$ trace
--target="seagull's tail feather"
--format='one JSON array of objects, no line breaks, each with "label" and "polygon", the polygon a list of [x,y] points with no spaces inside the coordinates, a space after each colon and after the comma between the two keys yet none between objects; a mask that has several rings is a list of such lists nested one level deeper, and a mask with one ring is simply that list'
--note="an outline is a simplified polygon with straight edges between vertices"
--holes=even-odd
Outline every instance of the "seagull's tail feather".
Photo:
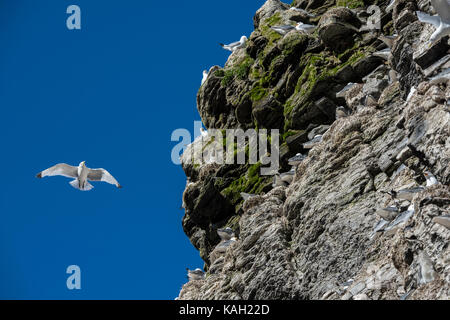
[{"label": "seagull's tail feather", "polygon": [[88,191],[94,188],[91,184],[86,181],[84,188],[81,188],[79,184],[79,180],[77,179],[74,180],[68,183],[71,185],[71,186],[79,190],[86,191]]}]

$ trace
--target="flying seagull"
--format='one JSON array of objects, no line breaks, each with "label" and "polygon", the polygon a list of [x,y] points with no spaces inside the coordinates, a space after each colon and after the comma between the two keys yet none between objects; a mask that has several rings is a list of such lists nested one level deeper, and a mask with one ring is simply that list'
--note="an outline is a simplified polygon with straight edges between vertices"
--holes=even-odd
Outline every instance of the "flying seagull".
[{"label": "flying seagull", "polygon": [[242,36],[240,39],[240,41],[234,42],[227,45],[223,44],[224,43],[219,43],[224,49],[232,52],[236,51],[236,50],[244,47],[247,40],[248,40],[246,36]]},{"label": "flying seagull", "polygon": [[450,3],[446,0],[431,0],[431,3],[438,15],[436,16],[431,16],[427,14],[420,11],[416,11],[419,21],[429,24],[432,24],[436,29],[434,33],[431,36],[429,40],[430,43],[433,43],[450,34]]},{"label": "flying seagull", "polygon": [[85,191],[91,190],[94,187],[87,181],[101,181],[109,183],[115,185],[119,188],[123,188],[118,182],[109,172],[102,168],[98,169],[90,169],[85,166],[85,161],[82,161],[78,167],[73,166],[63,163],[58,164],[43,171],[37,174],[37,178],[42,178],[48,176],[63,176],[71,178],[75,178],[75,180],[71,181],[70,185],[80,190]]}]

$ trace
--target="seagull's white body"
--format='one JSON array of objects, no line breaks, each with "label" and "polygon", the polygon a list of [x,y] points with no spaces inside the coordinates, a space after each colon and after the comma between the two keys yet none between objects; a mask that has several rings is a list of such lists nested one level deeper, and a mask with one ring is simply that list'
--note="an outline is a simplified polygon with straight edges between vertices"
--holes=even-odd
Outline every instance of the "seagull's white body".
[{"label": "seagull's white body", "polygon": [[84,191],[89,191],[94,187],[87,181],[101,181],[109,183],[115,185],[119,188],[123,188],[117,181],[109,172],[102,168],[98,169],[90,169],[85,166],[85,161],[82,161],[78,167],[68,165],[64,163],[60,163],[41,172],[36,177],[41,178],[48,176],[63,176],[71,178],[76,178],[70,182],[70,185],[77,189]]},{"label": "seagull's white body", "polygon": [[389,48],[385,48],[385,49],[373,53],[373,56],[376,56],[381,58],[385,60],[389,60],[389,59],[391,55],[391,49]]},{"label": "seagull's white body", "polygon": [[242,192],[240,194],[244,201],[245,201],[251,198],[255,197],[255,194],[251,194]]},{"label": "seagull's white body", "polygon": [[311,149],[322,141],[322,139],[323,135],[316,135],[313,139],[305,143],[303,143],[303,148],[306,149]]},{"label": "seagull's white body", "polygon": [[228,247],[237,241],[237,238],[233,236],[232,238],[228,240],[224,240],[219,243],[216,247],[215,249],[216,251],[221,253],[225,253]]},{"label": "seagull's white body", "polygon": [[417,90],[415,87],[411,87],[411,89],[407,97],[406,102],[409,102]]},{"label": "seagull's white body", "polygon": [[351,83],[349,83],[340,91],[336,93],[336,97],[339,98],[345,98],[346,93],[357,84],[355,83],[349,82]]},{"label": "seagull's white body", "polygon": [[400,211],[398,207],[394,205],[395,206],[390,206],[385,208],[381,208],[376,211],[376,214],[380,216],[382,218],[387,221],[393,221],[396,217]]},{"label": "seagull's white body", "polygon": [[393,10],[393,8],[396,2],[396,0],[391,0],[391,1],[386,8],[386,12],[391,12],[389,11]]},{"label": "seagull's white body", "polygon": [[205,272],[198,268],[194,270],[190,270],[187,268],[186,267],[187,273],[187,274],[189,281],[193,281],[206,279],[205,278]]},{"label": "seagull's white body", "polygon": [[227,45],[220,43],[220,44],[224,49],[232,52],[236,51],[236,50],[244,47],[247,41],[248,40],[246,36],[242,36],[240,39],[240,41],[234,42]]},{"label": "seagull's white body", "polygon": [[450,68],[447,68],[445,69],[437,75],[431,78],[430,81],[431,84],[436,84],[448,82],[450,79]]},{"label": "seagull's white body", "polygon": [[306,156],[302,155],[301,153],[297,153],[295,156],[288,159],[288,164],[292,166],[296,166],[300,164],[305,158],[306,160]]},{"label": "seagull's white body", "polygon": [[205,138],[208,136],[208,132],[202,128],[200,128],[201,135],[204,139]]},{"label": "seagull's white body", "polygon": [[315,25],[306,24],[301,22],[298,22],[295,28],[297,31],[309,33],[315,32],[314,31],[316,27]]},{"label": "seagull's white body", "polygon": [[227,228],[221,228],[217,229],[217,232],[221,240],[229,240],[235,236],[234,231],[229,227],[225,227]]},{"label": "seagull's white body", "polygon": [[436,28],[435,32],[432,34],[429,40],[430,43],[434,43],[439,40],[443,37],[450,35],[450,3],[446,0],[431,0],[431,3],[438,15],[432,16],[422,12],[416,11],[419,21],[426,23],[431,24]]},{"label": "seagull's white body", "polygon": [[272,29],[278,33],[282,35],[285,35],[291,31],[296,29],[296,27],[291,25],[281,25],[279,26],[272,26],[271,29]]},{"label": "seagull's white body", "polygon": [[425,170],[424,175],[426,179],[426,186],[429,187],[435,185],[439,183],[437,179],[431,172]]},{"label": "seagull's white body", "polygon": [[208,76],[208,72],[209,71],[205,70],[203,72],[202,82],[201,80],[201,85],[203,85],[206,81]]}]

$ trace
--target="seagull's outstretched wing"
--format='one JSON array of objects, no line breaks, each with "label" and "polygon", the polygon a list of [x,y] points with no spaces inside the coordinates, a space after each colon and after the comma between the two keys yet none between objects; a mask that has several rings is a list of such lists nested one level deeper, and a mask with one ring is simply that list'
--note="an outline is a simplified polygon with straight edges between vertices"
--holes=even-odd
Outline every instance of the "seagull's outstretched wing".
[{"label": "seagull's outstretched wing", "polygon": [[417,11],[417,16],[420,22],[431,24],[437,28],[440,26],[441,20],[438,16],[431,16],[427,14],[420,11]]},{"label": "seagull's outstretched wing", "polygon": [[76,178],[78,177],[78,168],[64,163],[60,163],[41,172],[37,174],[37,177],[40,178],[47,176],[63,176],[67,177]]},{"label": "seagull's outstretched wing", "polygon": [[442,20],[446,23],[450,23],[450,5],[447,0],[431,0],[431,3],[433,7],[436,11]]},{"label": "seagull's outstretched wing", "polygon": [[87,179],[93,181],[101,181],[106,182],[110,184],[116,185],[118,188],[122,188],[122,187],[114,177],[106,170],[102,168],[98,168],[100,169],[89,169]]}]

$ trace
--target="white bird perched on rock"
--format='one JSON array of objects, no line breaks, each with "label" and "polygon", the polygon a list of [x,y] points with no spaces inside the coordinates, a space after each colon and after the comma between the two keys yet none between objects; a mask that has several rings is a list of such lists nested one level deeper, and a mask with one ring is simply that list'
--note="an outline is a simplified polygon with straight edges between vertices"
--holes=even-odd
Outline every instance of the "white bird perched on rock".
[{"label": "white bird perched on rock", "polygon": [[206,130],[202,128],[200,128],[200,132],[202,137],[205,138],[209,135],[208,134],[207,130]]},{"label": "white bird perched on rock", "polygon": [[233,236],[234,238],[235,234],[233,230],[229,227],[225,227],[227,228],[221,228],[217,229],[217,233],[221,239],[222,240],[230,240]]},{"label": "white bird perched on rock", "polygon": [[431,282],[435,279],[437,275],[435,270],[434,269],[433,263],[432,261],[426,253],[425,251],[420,251],[418,257],[418,263],[420,267],[420,276],[419,283],[421,284],[425,284]]},{"label": "white bird perched on rock", "polygon": [[186,267],[187,272],[187,276],[189,280],[190,281],[201,280],[205,279],[205,272],[198,268],[194,270],[190,270],[187,268]]},{"label": "white bird perched on rock", "polygon": [[389,11],[393,10],[394,5],[395,5],[397,0],[391,0],[391,1],[386,8],[386,12],[391,12]]},{"label": "white bird perched on rock", "polygon": [[426,23],[431,24],[436,28],[435,32],[432,34],[429,40],[431,44],[450,34],[450,3],[446,0],[431,0],[431,3],[436,12],[437,12],[438,16],[431,16],[425,13],[418,11],[416,12],[418,17],[419,21]]},{"label": "white bird perched on rock", "polygon": [[225,253],[227,249],[229,246],[237,241],[237,238],[233,236],[231,239],[222,241],[216,246],[215,250],[218,252]]},{"label": "white bird perched on rock", "polygon": [[292,166],[295,166],[299,164],[304,160],[306,159],[306,156],[301,154],[302,153],[297,153],[295,156],[288,159],[288,164]]},{"label": "white bird perched on rock", "polygon": [[313,139],[305,143],[303,143],[303,148],[306,149],[311,149],[322,141],[322,139],[323,135],[316,135]]},{"label": "white bird perched on rock", "polygon": [[[406,211],[404,211],[399,214],[395,215],[395,219],[385,228],[385,234],[387,235],[391,235],[395,233],[398,228],[407,223],[410,218],[414,215],[415,211],[414,204],[410,204]],[[396,213],[392,213],[393,215]]]},{"label": "white bird perched on rock", "polygon": [[314,31],[315,27],[314,25],[305,24],[301,22],[300,22],[295,25],[297,26],[288,25],[272,26],[271,29],[282,35],[285,35],[291,31],[295,30],[301,32],[305,32],[310,33]]},{"label": "white bird perched on rock", "polygon": [[255,194],[251,194],[242,192],[240,194],[244,201],[245,201],[254,197],[255,197]]},{"label": "white bird perched on rock", "polygon": [[308,33],[313,33],[316,27],[315,25],[306,24],[301,22],[298,22],[295,28],[298,31],[302,31]]},{"label": "white bird perched on rock", "polygon": [[408,94],[407,99],[406,97],[406,102],[409,102],[417,90],[416,87],[412,86],[414,87],[411,87],[410,92]]},{"label": "white bird perched on rock", "polygon": [[392,190],[392,191],[387,193],[391,195],[391,196],[397,199],[412,201],[412,200],[415,195],[416,194],[421,192],[425,190],[425,187],[421,186],[416,186],[418,187],[399,189],[401,190],[396,191]]},{"label": "white bird perched on rock", "polygon": [[240,41],[234,42],[227,45],[223,44],[224,43],[219,43],[224,49],[232,52],[236,51],[236,50],[244,47],[247,41],[248,40],[246,36],[242,36],[240,39]]},{"label": "white bird perched on rock", "polygon": [[201,80],[201,85],[203,85],[206,81],[208,77],[208,72],[209,71],[205,70],[203,72],[202,82]]},{"label": "white bird perched on rock", "polygon": [[429,187],[435,185],[439,183],[436,177],[429,171],[425,171],[424,174],[424,175],[426,179],[426,186]]},{"label": "white bird perched on rock", "polygon": [[375,213],[385,220],[388,221],[393,221],[400,212],[400,210],[397,205],[393,205],[387,207],[378,209]]},{"label": "white bird perched on rock", "polygon": [[278,26],[272,26],[271,29],[282,35],[285,35],[291,31],[296,29],[296,27],[292,25],[280,25]]},{"label": "white bird perched on rock", "polygon": [[339,98],[345,98],[345,94],[352,88],[357,84],[351,82],[347,84],[343,89],[336,93],[336,97]]},{"label": "white bird perched on rock", "polygon": [[436,84],[445,83],[449,81],[450,79],[450,68],[447,68],[435,76],[429,79],[431,84]]},{"label": "white bird perched on rock", "polygon": [[48,176],[63,176],[71,178],[75,178],[75,180],[71,181],[70,185],[77,189],[84,191],[92,190],[93,186],[87,181],[101,181],[106,182],[117,186],[115,187],[122,188],[122,187],[118,182],[109,172],[102,168],[96,169],[90,169],[85,166],[85,161],[82,161],[78,167],[69,165],[64,163],[61,163],[47,169],[37,174],[37,178],[42,178]]},{"label": "white bird perched on rock", "polygon": [[385,48],[385,49],[375,52],[371,55],[382,58],[383,59],[388,61],[392,54],[390,48]]}]

